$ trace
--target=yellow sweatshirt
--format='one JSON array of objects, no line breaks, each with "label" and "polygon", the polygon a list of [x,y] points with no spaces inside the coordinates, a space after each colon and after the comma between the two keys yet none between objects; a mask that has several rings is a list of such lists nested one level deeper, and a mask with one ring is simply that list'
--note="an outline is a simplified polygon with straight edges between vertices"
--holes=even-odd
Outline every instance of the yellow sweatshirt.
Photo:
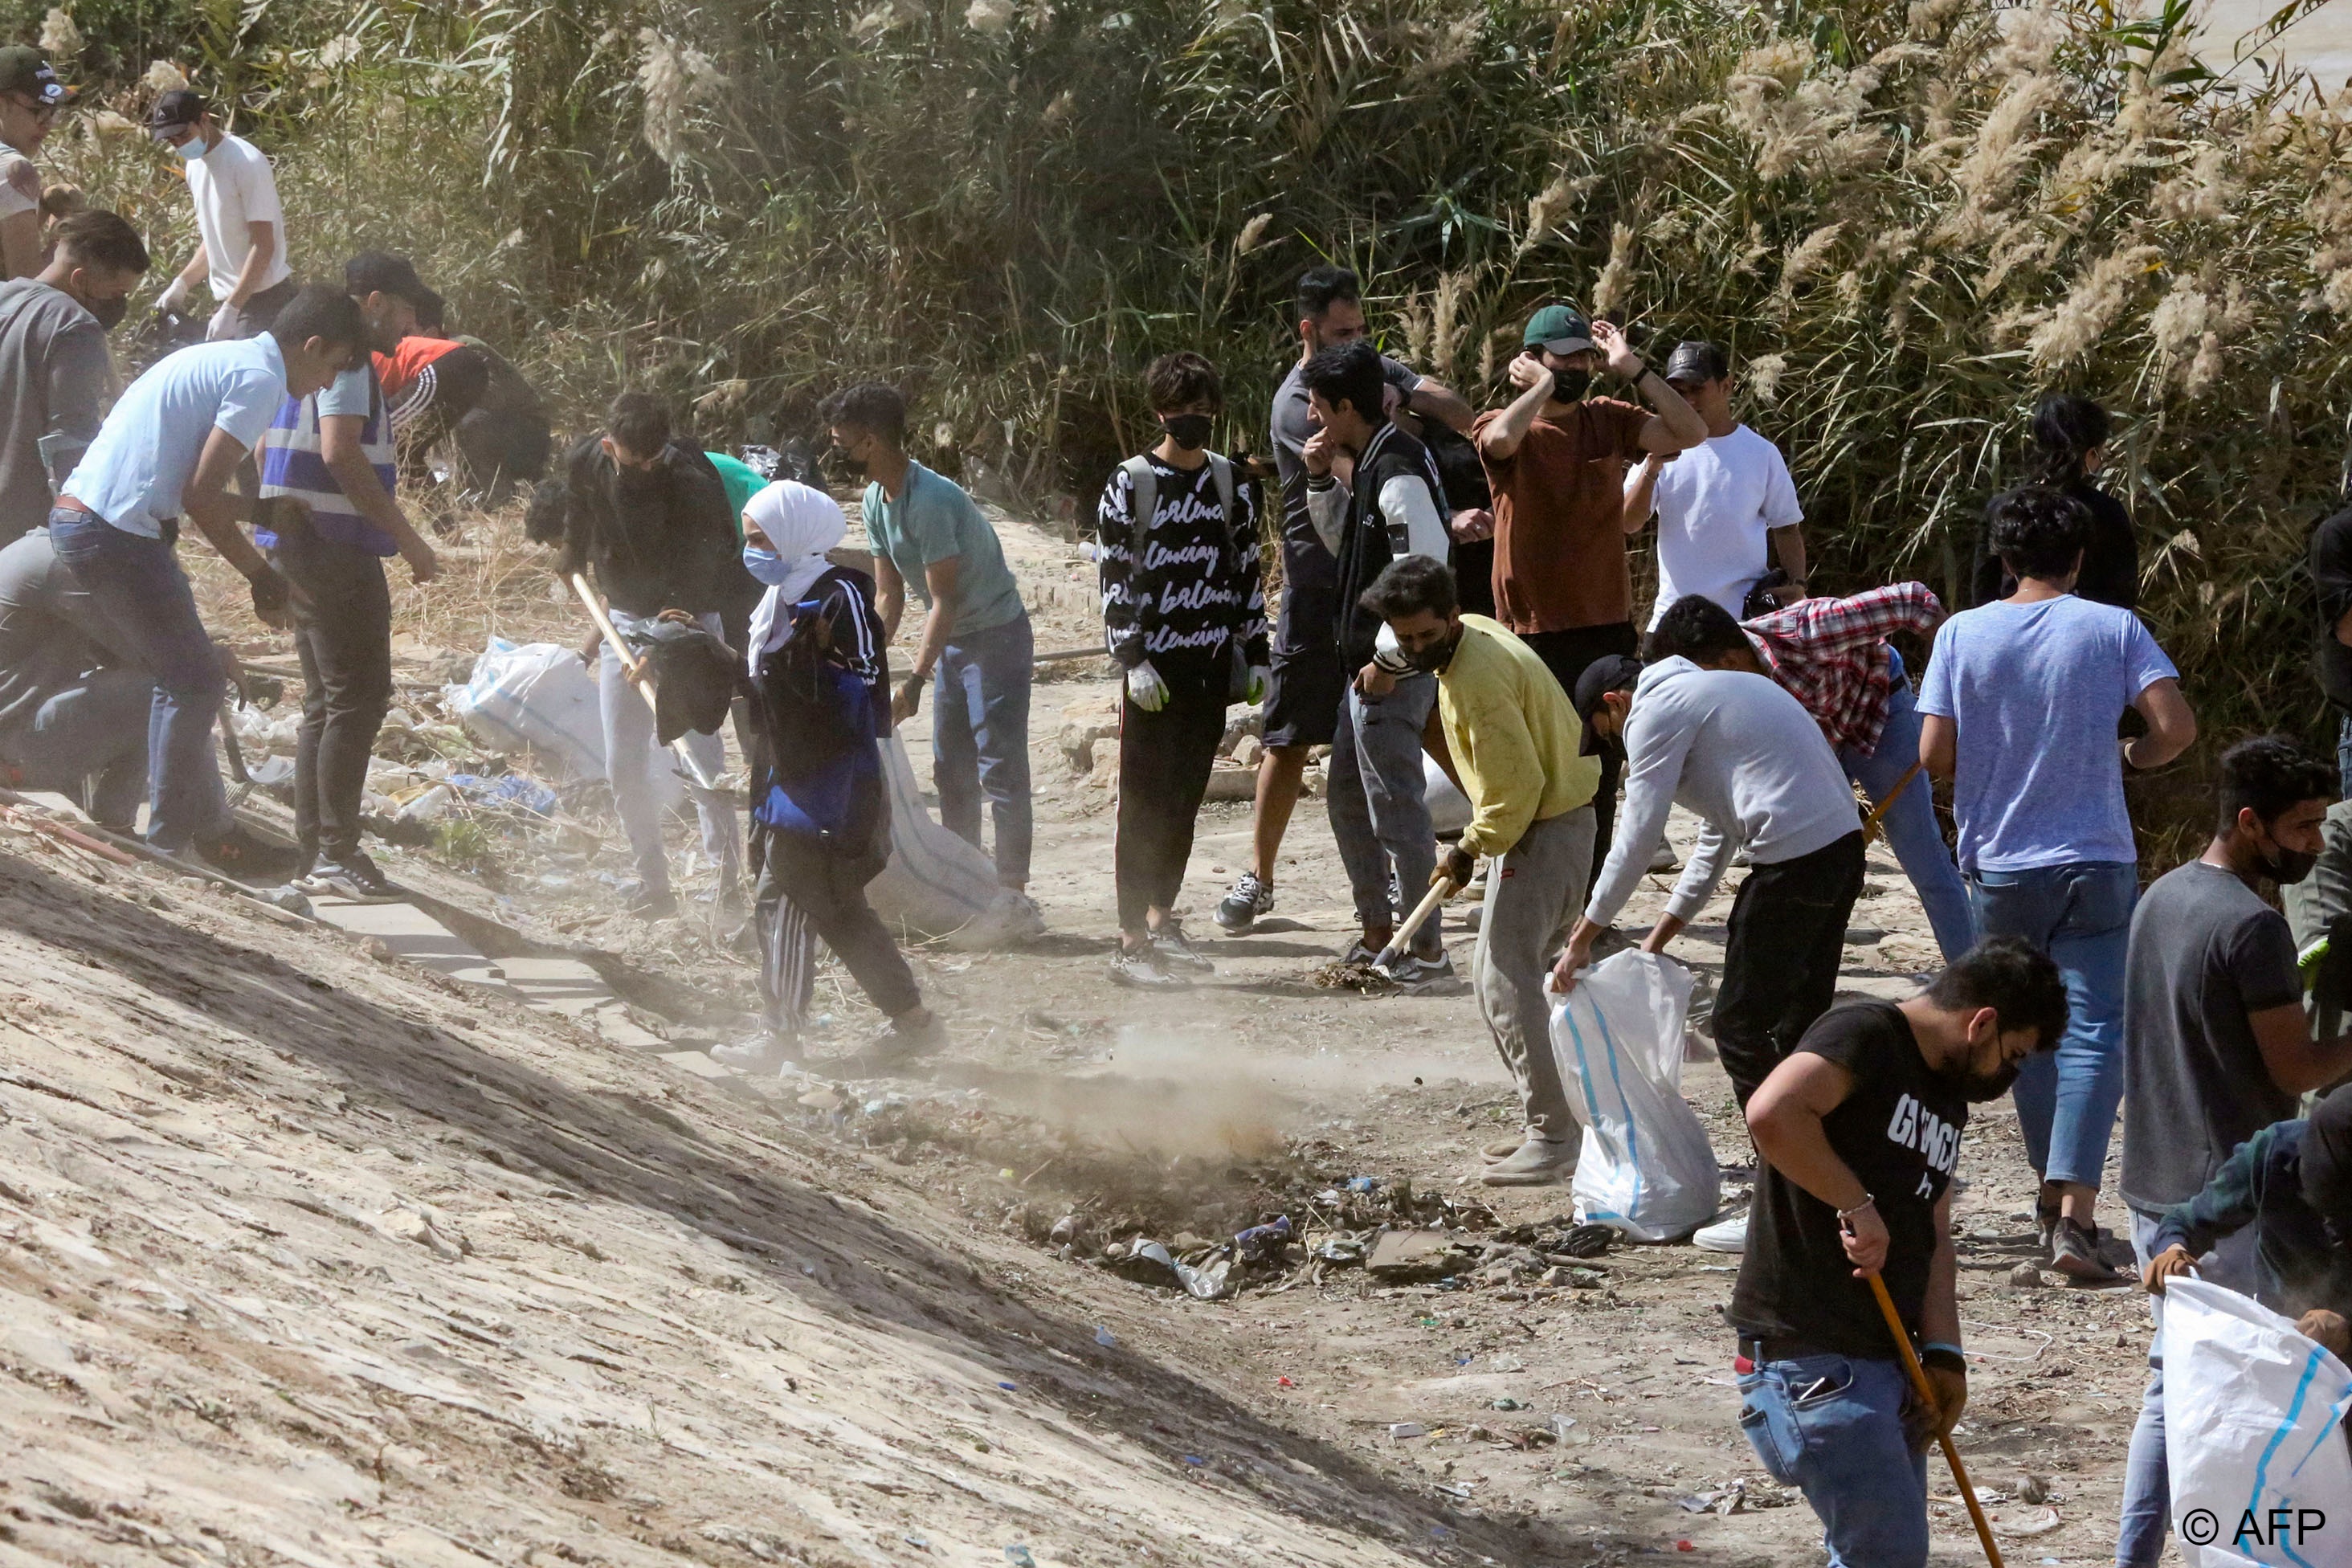
[{"label": "yellow sweatshirt", "polygon": [[1590,804],[1596,795],[1600,774],[1599,759],[1580,754],[1581,728],[1568,696],[1537,654],[1499,623],[1483,616],[1465,615],[1461,642],[1439,681],[1439,710],[1445,735],[1474,816],[1460,839],[1464,847],[1482,857],[1499,857],[1514,847],[1529,826]]}]

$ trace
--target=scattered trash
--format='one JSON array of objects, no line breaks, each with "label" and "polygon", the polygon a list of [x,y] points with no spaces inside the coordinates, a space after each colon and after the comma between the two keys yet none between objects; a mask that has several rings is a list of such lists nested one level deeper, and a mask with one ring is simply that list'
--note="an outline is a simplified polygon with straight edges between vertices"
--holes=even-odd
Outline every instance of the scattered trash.
[{"label": "scattered trash", "polygon": [[1017,1568],[1036,1568],[1035,1559],[1030,1550],[1025,1545],[1014,1544],[1004,1547],[1004,1555],[1007,1561]]},{"label": "scattered trash", "polygon": [[1360,1175],[1348,1179],[1344,1185],[1348,1192],[1361,1194],[1368,1194],[1377,1191],[1381,1184],[1379,1178],[1369,1176]]},{"label": "scattered trash", "polygon": [[1154,1240],[1139,1239],[1129,1245],[1124,1253],[1116,1257],[1107,1248],[1106,1258],[1111,1258],[1113,1268],[1121,1277],[1139,1283],[1164,1285],[1177,1283],[1177,1265],[1165,1246]]},{"label": "scattered trash", "polygon": [[1694,1552],[1696,1548],[1693,1542],[1687,1539],[1677,1539],[1675,1543],[1676,1551],[1685,1552]]},{"label": "scattered trash", "polygon": [[1398,1440],[1420,1437],[1427,1435],[1428,1428],[1423,1423],[1409,1421],[1391,1424],[1388,1428],[1388,1435],[1391,1439]]},{"label": "scattered trash", "polygon": [[1293,1230],[1289,1216],[1284,1214],[1272,1222],[1245,1229],[1234,1237],[1234,1246],[1240,1258],[1248,1263],[1266,1263],[1279,1260],[1292,1237]]},{"label": "scattered trash", "polygon": [[1577,1418],[1562,1414],[1554,1414],[1548,1418],[1548,1429],[1557,1437],[1564,1438],[1568,1431],[1578,1425]]},{"label": "scattered trash", "polygon": [[999,1381],[997,1386],[1002,1390],[1009,1392],[1017,1391],[1017,1384],[1008,1381]]},{"label": "scattered trash", "polygon": [[1095,1341],[1098,1346],[1108,1349],[1115,1347],[1118,1342],[1115,1335],[1106,1327],[1097,1326],[1094,1331]]},{"label": "scattered trash", "polygon": [[466,773],[452,773],[446,782],[447,786],[460,792],[470,805],[486,807],[513,807],[539,816],[552,816],[561,803],[554,789],[528,774],[508,773],[492,778]]},{"label": "scattered trash", "polygon": [[1202,1457],[1193,1455],[1185,1455],[1182,1461],[1190,1466],[1198,1467],[1204,1467],[1206,1462]]},{"label": "scattered trash", "polygon": [[1279,1376],[1277,1380],[1277,1386],[1283,1388],[1290,1388],[1296,1386],[1292,1379],[1286,1376]]},{"label": "scattered trash", "polygon": [[1376,1238],[1365,1264],[1369,1275],[1384,1282],[1432,1279],[1454,1273],[1469,1261],[1467,1255],[1454,1248],[1445,1232],[1424,1230],[1383,1230]]},{"label": "scattered trash", "polygon": [[1501,1411],[1516,1411],[1528,1408],[1520,1400],[1508,1396],[1496,1398],[1492,1403],[1492,1408]]},{"label": "scattered trash", "polygon": [[1078,1234],[1079,1223],[1076,1215],[1065,1215],[1054,1224],[1049,1233],[1049,1240],[1056,1245],[1074,1241]]},{"label": "scattered trash", "polygon": [[1180,1282],[1190,1295],[1203,1301],[1227,1299],[1238,1293],[1238,1281],[1233,1278],[1234,1259],[1231,1256],[1221,1256],[1197,1268],[1182,1263],[1174,1264],[1174,1270]]},{"label": "scattered trash", "polygon": [[1327,1238],[1313,1250],[1316,1258],[1338,1267],[1352,1267],[1363,1264],[1367,1255],[1367,1245],[1360,1237],[1340,1235]]}]

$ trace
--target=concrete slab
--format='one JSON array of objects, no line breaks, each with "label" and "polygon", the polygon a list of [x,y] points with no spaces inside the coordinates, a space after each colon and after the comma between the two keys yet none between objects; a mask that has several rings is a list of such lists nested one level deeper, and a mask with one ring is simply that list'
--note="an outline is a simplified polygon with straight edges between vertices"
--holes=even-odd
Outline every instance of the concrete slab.
[{"label": "concrete slab", "polygon": [[457,980],[509,990],[506,977],[499,965],[427,914],[405,903],[362,904],[327,898],[313,899],[314,912],[324,921],[352,932],[383,941],[394,955],[414,962]]}]

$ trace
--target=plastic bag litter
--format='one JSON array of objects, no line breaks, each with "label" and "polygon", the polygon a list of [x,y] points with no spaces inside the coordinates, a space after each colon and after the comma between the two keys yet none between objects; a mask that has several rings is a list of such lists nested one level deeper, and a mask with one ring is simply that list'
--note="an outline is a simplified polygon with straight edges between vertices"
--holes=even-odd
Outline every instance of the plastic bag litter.
[{"label": "plastic bag litter", "polygon": [[1218,1253],[1196,1268],[1178,1261],[1173,1267],[1181,1285],[1193,1298],[1204,1300],[1224,1300],[1238,1293],[1239,1284],[1233,1278],[1234,1260],[1225,1248],[1219,1248]]},{"label": "plastic bag litter", "polygon": [[1606,1224],[1637,1239],[1654,1242],[1679,1238],[1713,1218],[1717,1207],[1719,1172],[1704,1127],[1679,1092],[1685,1016],[1693,982],[1687,968],[1660,956],[1627,949],[1586,971],[1568,996],[1551,996],[1550,1037],[1563,1082],[1571,1086],[1585,1130],[1572,1191],[1577,1219]]},{"label": "plastic bag litter", "polygon": [[461,793],[469,804],[478,806],[511,806],[537,816],[551,816],[559,806],[557,793],[544,783],[525,774],[510,773],[489,778],[454,773],[445,782]]},{"label": "plastic bag litter", "polygon": [[516,645],[494,637],[477,660],[467,683],[445,689],[447,708],[467,733],[489,749],[508,755],[527,746],[541,756],[554,760],[575,777],[602,777],[605,771],[598,681],[572,649],[551,644]]},{"label": "plastic bag litter", "polygon": [[1033,905],[1000,884],[993,862],[972,845],[944,827],[925,806],[911,761],[895,732],[883,745],[884,770],[890,796],[891,856],[886,869],[867,887],[870,904],[887,923],[902,926],[923,937],[952,939],[948,945],[962,950],[1009,945],[1043,932],[1044,923]]},{"label": "plastic bag litter", "polygon": [[2173,1517],[2184,1560],[2194,1568],[2269,1568],[2345,1561],[2343,1547],[2328,1550],[2326,1532],[2352,1526],[2352,1452],[2339,1426],[2352,1405],[2352,1370],[2296,1330],[2294,1321],[2230,1289],[2201,1279],[2174,1279],[2163,1300],[2161,1341],[2167,1410],[2195,1413],[2195,1418],[2169,1420],[2166,1435]]}]

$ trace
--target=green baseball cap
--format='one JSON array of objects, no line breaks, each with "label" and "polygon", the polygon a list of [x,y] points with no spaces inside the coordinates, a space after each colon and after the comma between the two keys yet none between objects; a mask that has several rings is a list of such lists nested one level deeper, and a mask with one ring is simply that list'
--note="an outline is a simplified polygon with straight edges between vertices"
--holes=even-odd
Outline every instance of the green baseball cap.
[{"label": "green baseball cap", "polygon": [[1555,304],[1543,307],[1529,320],[1523,335],[1523,346],[1529,349],[1540,347],[1561,355],[1576,353],[1593,348],[1589,320],[1571,306]]},{"label": "green baseball cap", "polygon": [[29,46],[0,47],[0,93],[23,93],[42,106],[62,105],[73,95],[58,79],[41,49]]}]

